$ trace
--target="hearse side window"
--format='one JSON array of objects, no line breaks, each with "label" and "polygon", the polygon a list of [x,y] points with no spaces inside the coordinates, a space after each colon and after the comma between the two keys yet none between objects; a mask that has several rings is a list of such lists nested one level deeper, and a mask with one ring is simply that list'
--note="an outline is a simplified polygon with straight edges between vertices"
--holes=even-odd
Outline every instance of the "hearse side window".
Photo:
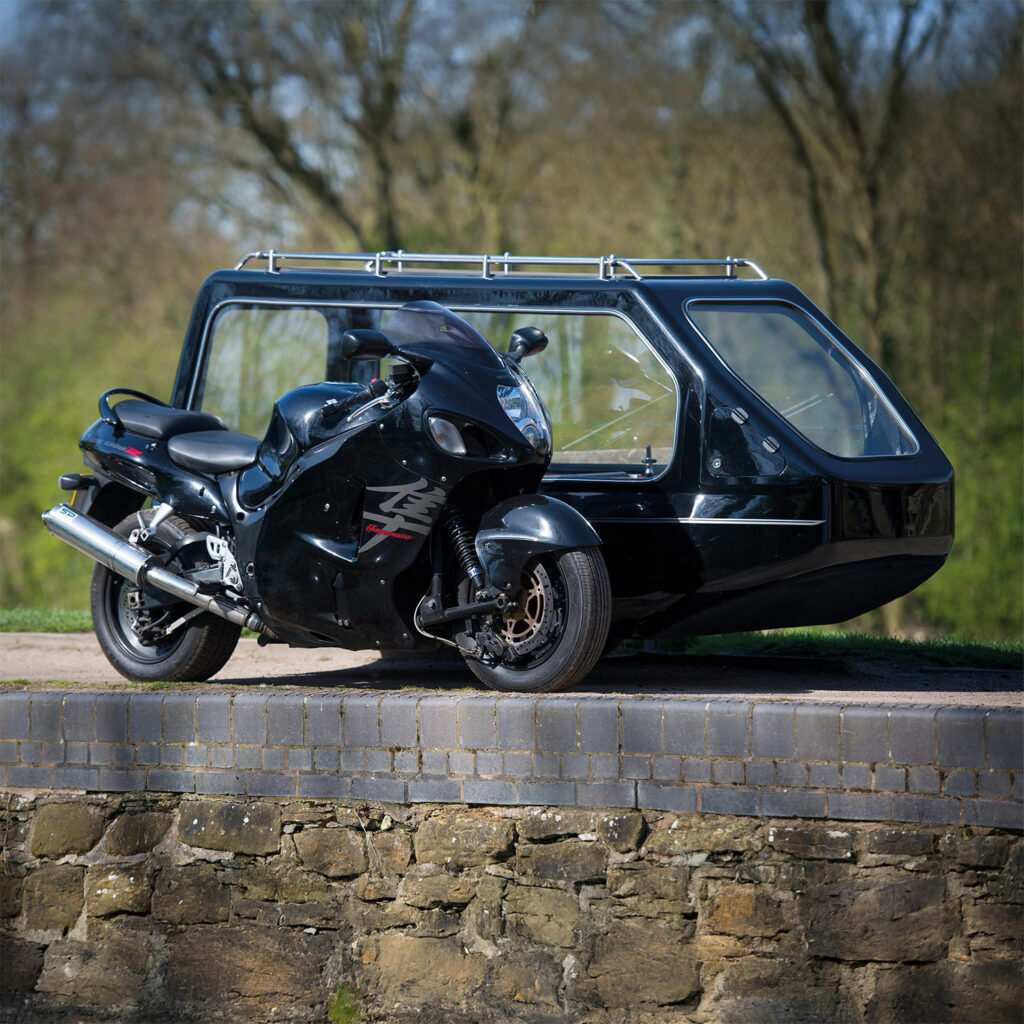
[{"label": "hearse side window", "polygon": [[553,473],[641,473],[647,445],[651,446],[657,473],[667,467],[671,459],[676,427],[677,394],[674,380],[646,343],[624,320],[609,314],[510,312],[483,312],[460,308],[458,312],[500,351],[504,352],[511,332],[518,327],[537,326],[547,334],[550,343],[545,350],[524,360],[523,367],[548,407],[554,431]]},{"label": "hearse side window", "polygon": [[333,307],[279,306],[232,303],[218,310],[208,330],[204,355],[205,371],[201,376],[190,407],[219,415],[230,429],[260,437],[265,434],[275,400],[293,387],[328,380],[370,380],[371,367],[340,358],[340,338],[349,327],[376,327],[380,321],[379,311]]},{"label": "hearse side window", "polygon": [[830,454],[848,458],[910,455],[918,451],[918,444],[867,373],[845,349],[799,308],[780,302],[712,302],[696,300],[685,304],[685,311],[692,323],[731,370],[806,439]]}]

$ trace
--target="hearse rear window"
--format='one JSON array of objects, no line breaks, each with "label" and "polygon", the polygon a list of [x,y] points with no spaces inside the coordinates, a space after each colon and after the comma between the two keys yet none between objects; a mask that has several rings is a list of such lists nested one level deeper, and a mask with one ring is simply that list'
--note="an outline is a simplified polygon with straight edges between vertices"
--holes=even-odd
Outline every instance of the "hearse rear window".
[{"label": "hearse rear window", "polygon": [[800,309],[783,302],[715,302],[692,300],[684,306],[688,318],[732,372],[810,442],[832,455],[850,458],[912,455],[919,445],[867,373],[841,345]]},{"label": "hearse rear window", "polygon": [[641,474],[648,444],[651,448],[655,476],[666,468],[671,460],[676,429],[677,393],[674,379],[643,339],[624,320],[612,314],[567,312],[483,312],[459,308],[458,312],[500,351],[505,351],[510,334],[518,327],[537,326],[550,338],[547,348],[523,361],[523,367],[547,406],[553,424],[554,450],[551,473],[608,474]]}]

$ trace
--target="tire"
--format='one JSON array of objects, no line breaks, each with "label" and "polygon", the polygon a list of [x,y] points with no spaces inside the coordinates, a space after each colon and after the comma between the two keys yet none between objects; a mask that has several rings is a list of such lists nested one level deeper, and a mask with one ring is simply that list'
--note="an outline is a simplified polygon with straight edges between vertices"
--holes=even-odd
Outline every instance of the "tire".
[{"label": "tire", "polygon": [[584,678],[595,665],[602,652],[609,629],[611,610],[611,596],[608,575],[602,556],[596,548],[585,548],[536,558],[527,563],[522,575],[516,611],[507,617],[495,616],[491,621],[492,627],[505,641],[511,655],[498,664],[488,664],[475,658],[466,657],[469,668],[480,681],[495,690],[522,692],[552,692],[569,688]]},{"label": "tire", "polygon": [[[178,629],[163,642],[143,639],[131,628],[138,615],[127,606],[129,598],[140,593],[139,588],[129,580],[97,563],[93,572],[90,597],[93,624],[100,647],[111,664],[120,674],[133,681],[204,681],[221,669],[233,653],[241,630],[239,626],[207,612],[200,614]],[[163,552],[195,530],[181,518],[171,516],[158,527],[156,535],[147,541],[145,547],[154,553]],[[173,601],[170,596],[154,588],[143,588],[142,600],[159,600],[161,604],[148,610],[154,620],[168,625],[194,608],[191,604]],[[138,525],[138,517],[132,513],[113,528],[116,533],[127,538]],[[152,519],[152,509],[142,512],[143,521]],[[182,569],[177,559],[169,567],[172,571]],[[181,558],[190,558],[186,551]]]}]

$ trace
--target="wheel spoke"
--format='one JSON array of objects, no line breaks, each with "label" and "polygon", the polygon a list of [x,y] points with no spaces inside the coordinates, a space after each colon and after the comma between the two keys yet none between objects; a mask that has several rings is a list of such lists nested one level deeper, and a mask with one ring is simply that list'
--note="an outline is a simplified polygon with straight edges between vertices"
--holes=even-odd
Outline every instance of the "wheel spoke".
[{"label": "wheel spoke", "polygon": [[158,661],[166,657],[180,641],[179,636],[162,643],[149,641],[143,638],[146,632],[159,628],[161,624],[172,621],[173,613],[178,606],[148,601],[146,592],[140,590],[125,580],[118,578],[110,578],[107,598],[113,611],[112,624],[117,642],[130,655],[141,660]]},{"label": "wheel spoke", "polygon": [[[238,626],[207,614],[204,610],[158,589],[139,586],[102,565],[94,567],[91,600],[94,625],[101,648],[114,668],[130,680],[204,680],[217,673],[231,655],[240,631]],[[151,554],[165,552],[196,531],[188,522],[172,515],[164,519],[143,545]],[[115,532],[126,540],[139,528],[140,518],[133,513],[116,525]],[[171,562],[172,571],[184,572],[193,567],[187,552]],[[154,514],[147,510],[141,513],[143,524],[151,525]]]},{"label": "wheel spoke", "polygon": [[499,690],[519,692],[551,692],[571,686],[591,670],[605,644],[611,617],[611,597],[606,567],[597,549],[583,549],[543,555],[527,563],[521,576],[515,604],[503,615],[493,615],[482,624],[499,636],[507,650],[500,660],[466,654],[466,661],[474,675],[485,684]]}]

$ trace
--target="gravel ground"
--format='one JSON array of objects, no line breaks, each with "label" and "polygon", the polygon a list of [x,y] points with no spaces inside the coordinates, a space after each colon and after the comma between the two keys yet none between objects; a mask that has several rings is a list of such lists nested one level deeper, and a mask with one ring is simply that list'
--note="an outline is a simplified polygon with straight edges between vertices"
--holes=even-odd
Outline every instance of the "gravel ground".
[{"label": "gravel ground", "polygon": [[[880,661],[857,662],[832,659],[730,656],[701,657],[641,653],[604,659],[576,692],[677,695],[686,697],[764,699],[781,698],[829,703],[934,704],[992,707],[1023,706],[1021,673],[1010,670],[923,667]],[[395,689],[472,690],[480,687],[459,660],[429,656],[381,657],[377,652],[352,652],[336,649],[295,649],[274,644],[260,649],[255,640],[243,639],[225,668],[202,688],[297,687],[316,689],[391,690]],[[92,633],[66,634],[0,633],[0,682],[24,681],[36,685],[77,683],[90,688],[132,685],[113,671],[102,654]]]}]

